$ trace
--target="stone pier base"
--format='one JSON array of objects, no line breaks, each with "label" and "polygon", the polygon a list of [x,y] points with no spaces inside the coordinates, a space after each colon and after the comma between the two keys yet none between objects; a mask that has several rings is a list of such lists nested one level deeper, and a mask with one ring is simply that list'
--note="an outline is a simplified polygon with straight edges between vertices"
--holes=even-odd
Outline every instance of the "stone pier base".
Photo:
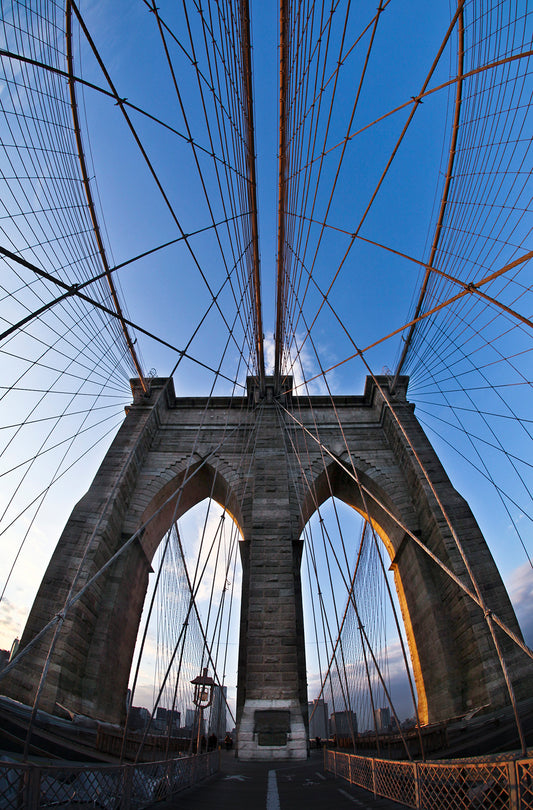
[{"label": "stone pier base", "polygon": [[308,757],[308,745],[307,732],[304,724],[300,705],[297,700],[258,700],[246,700],[238,730],[237,747],[237,757],[242,760],[302,760]]}]

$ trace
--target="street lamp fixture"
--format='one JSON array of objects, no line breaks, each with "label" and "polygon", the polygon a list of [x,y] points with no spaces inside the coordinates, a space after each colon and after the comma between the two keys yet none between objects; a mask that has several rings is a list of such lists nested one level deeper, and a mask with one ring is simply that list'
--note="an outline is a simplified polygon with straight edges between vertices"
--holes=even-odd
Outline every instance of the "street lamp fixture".
[{"label": "street lamp fixture", "polygon": [[197,748],[197,754],[200,754],[200,740],[203,714],[203,710],[211,705],[213,700],[213,687],[216,685],[214,680],[207,673],[207,667],[204,667],[202,674],[190,682],[194,685],[194,689],[193,704],[197,707],[199,716],[198,717]]}]

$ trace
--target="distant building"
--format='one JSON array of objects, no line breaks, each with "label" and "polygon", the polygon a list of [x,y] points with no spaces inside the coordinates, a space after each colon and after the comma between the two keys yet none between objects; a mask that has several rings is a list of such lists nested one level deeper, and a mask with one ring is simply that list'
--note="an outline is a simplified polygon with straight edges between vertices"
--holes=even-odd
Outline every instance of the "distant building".
[{"label": "distant building", "polygon": [[150,721],[151,715],[147,708],[131,706],[128,723],[128,728],[132,731],[145,729]]},{"label": "distant building", "polygon": [[181,724],[181,712],[162,707],[158,707],[156,711],[155,720],[152,724],[156,733],[167,734],[169,733],[176,734]]},{"label": "distant building", "polygon": [[356,713],[351,711],[340,711],[331,713],[329,725],[330,736],[336,735],[338,737],[349,737],[354,736],[358,733]]},{"label": "distant building", "polygon": [[18,651],[20,644],[20,640],[17,636],[12,643],[9,655],[9,661],[11,661],[16,655]]},{"label": "distant building", "polygon": [[220,742],[225,737],[226,731],[226,710],[227,686],[215,686],[213,689],[213,700],[211,708],[209,723],[209,734],[215,734]]},{"label": "distant building", "polygon": [[8,650],[0,649],[0,670],[4,668],[7,664],[10,658],[10,653]]},{"label": "distant building", "polygon": [[375,710],[375,724],[377,732],[383,732],[390,731],[391,727],[391,715],[389,707],[383,707]]},{"label": "distant building", "polygon": [[[186,709],[186,716],[185,727],[191,730],[193,739],[195,739],[198,732],[199,714],[198,710],[194,709]],[[200,732],[201,736],[206,734],[206,719],[204,713],[202,713],[202,719]]]},{"label": "distant building", "polygon": [[309,731],[310,740],[319,737],[322,739],[327,739],[328,735],[328,704],[322,699],[316,699],[308,703]]}]

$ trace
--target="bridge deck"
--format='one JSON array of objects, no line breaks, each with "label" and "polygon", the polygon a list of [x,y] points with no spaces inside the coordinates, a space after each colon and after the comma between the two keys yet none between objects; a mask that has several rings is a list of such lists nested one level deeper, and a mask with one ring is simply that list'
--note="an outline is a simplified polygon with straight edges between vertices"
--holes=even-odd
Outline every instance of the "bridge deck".
[{"label": "bridge deck", "polygon": [[308,761],[282,762],[242,762],[235,759],[234,753],[222,751],[221,756],[221,768],[219,774],[208,782],[177,796],[174,800],[157,804],[157,810],[173,810],[173,808],[201,810],[242,810],[250,808],[255,810],[340,810],[351,808],[355,810],[405,810],[404,806],[382,798],[374,799],[372,794],[324,771],[322,753],[313,751]]}]

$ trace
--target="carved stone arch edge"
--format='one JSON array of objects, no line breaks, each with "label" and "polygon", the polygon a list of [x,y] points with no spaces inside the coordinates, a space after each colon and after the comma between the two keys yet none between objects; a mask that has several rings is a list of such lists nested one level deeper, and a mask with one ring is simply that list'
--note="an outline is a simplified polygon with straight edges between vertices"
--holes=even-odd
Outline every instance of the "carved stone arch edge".
[{"label": "carved stone arch edge", "polygon": [[[402,580],[401,569],[398,562],[409,535],[401,526],[400,522],[413,533],[419,530],[413,510],[408,508],[407,514],[401,515],[394,503],[382,486],[383,481],[377,484],[375,472],[368,464],[366,471],[355,465],[356,460],[360,464],[362,460],[352,456],[354,479],[343,468],[350,469],[348,455],[346,451],[339,459],[339,463],[333,461],[319,472],[308,491],[301,510],[302,532],[314,513],[330,498],[337,498],[360,514],[365,519],[369,520],[386,550],[389,557],[408,644],[417,696],[417,711],[421,723],[428,723],[428,704],[423,669],[421,664],[417,639],[414,630]],[[364,496],[361,490],[354,478],[364,487]],[[387,512],[395,516],[396,521]]]}]

